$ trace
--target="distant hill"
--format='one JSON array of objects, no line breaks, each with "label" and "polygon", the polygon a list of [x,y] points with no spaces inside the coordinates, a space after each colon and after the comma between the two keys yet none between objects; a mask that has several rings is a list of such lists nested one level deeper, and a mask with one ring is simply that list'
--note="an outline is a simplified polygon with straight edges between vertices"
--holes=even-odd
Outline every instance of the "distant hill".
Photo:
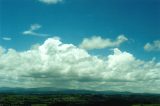
[{"label": "distant hill", "polygon": [[[67,89],[49,88],[51,87],[34,88],[13,88],[5,87],[1,87],[0,89],[0,93],[15,94],[102,94],[113,95],[117,95],[117,94],[122,95],[126,95],[137,94],[136,93],[127,92],[110,91],[99,91],[83,90]],[[143,93],[141,94],[141,93],[137,93],[138,94],[139,94],[143,95],[142,94],[144,95],[148,93]],[[157,93],[156,95],[158,95]]]}]

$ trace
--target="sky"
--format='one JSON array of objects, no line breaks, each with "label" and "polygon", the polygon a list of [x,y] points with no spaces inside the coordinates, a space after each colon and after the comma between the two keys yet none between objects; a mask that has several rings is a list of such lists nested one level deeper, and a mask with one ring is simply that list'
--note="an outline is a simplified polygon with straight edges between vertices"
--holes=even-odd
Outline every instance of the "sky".
[{"label": "sky", "polygon": [[127,91],[132,92],[139,92],[160,93],[160,87],[160,0],[0,0],[0,81],[0,87],[51,87],[71,89],[103,90]]}]

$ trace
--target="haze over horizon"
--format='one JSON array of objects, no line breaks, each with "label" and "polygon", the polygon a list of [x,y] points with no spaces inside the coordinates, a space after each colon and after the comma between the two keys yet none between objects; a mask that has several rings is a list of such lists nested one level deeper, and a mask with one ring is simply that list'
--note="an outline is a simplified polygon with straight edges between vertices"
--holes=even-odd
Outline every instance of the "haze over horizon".
[{"label": "haze over horizon", "polygon": [[0,3],[0,87],[19,87],[26,88],[51,87],[69,89],[80,89],[105,91],[109,90],[118,91],[124,91],[142,93],[160,93],[160,15],[160,0],[13,0],[1,0]]}]

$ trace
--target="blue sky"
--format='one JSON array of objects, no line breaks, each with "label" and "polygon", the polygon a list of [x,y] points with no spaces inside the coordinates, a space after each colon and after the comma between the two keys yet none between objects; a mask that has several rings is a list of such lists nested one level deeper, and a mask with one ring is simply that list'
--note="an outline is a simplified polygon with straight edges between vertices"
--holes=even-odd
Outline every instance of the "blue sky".
[{"label": "blue sky", "polygon": [[[78,47],[80,46],[87,51],[92,55],[104,56],[108,55],[112,52],[111,49],[118,48],[122,51],[126,51],[134,55],[138,59],[146,61],[150,61],[154,57],[156,58],[156,62],[160,60],[160,1],[158,0],[48,0],[51,1],[50,3],[46,3],[47,0],[0,0],[0,46],[6,49],[12,48],[18,52],[21,52],[29,50],[31,46],[38,43],[42,45],[44,41],[49,38],[57,36],[61,39],[62,42],[68,44],[72,44]],[[87,44],[94,46],[95,47],[86,47]],[[93,42],[94,38],[97,43]],[[97,46],[98,43],[102,46]],[[23,32],[28,31],[27,34]],[[119,35],[121,38],[118,40]],[[87,40],[87,43],[84,41]],[[36,27],[35,29],[32,27]]]},{"label": "blue sky", "polygon": [[[22,36],[22,32],[25,30],[32,24],[39,24],[44,27],[39,30],[39,32],[61,37],[62,41],[69,43],[72,43],[77,45],[81,42],[83,38],[88,37],[95,35],[101,36],[104,38],[108,38],[115,39],[118,35],[123,34],[129,39],[128,44],[121,46],[122,50],[130,51],[130,52],[134,53],[137,57],[145,59],[150,59],[155,55],[158,59],[158,54],[154,52],[155,53],[148,53],[144,52],[143,47],[147,42],[151,42],[160,38],[160,4],[159,0],[98,0],[66,0],[61,3],[50,5],[42,3],[37,0],[1,0],[0,5],[1,10],[0,13],[0,36],[4,36],[11,37],[13,40],[9,42],[3,41],[1,38],[0,43],[1,45],[7,48],[14,48],[17,50],[25,50],[29,48],[33,44],[38,43],[42,43],[47,37],[42,38]],[[105,55],[104,51],[94,51]]]}]

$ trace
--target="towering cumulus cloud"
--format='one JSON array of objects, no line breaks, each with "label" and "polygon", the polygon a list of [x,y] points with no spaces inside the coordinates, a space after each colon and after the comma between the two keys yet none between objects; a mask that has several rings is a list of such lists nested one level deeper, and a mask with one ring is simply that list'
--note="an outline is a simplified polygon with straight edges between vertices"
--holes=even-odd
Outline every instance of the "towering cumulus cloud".
[{"label": "towering cumulus cloud", "polygon": [[159,88],[160,90],[160,62],[155,62],[154,60],[148,61],[144,61],[137,59],[131,54],[127,52],[123,52],[116,48],[113,50],[113,54],[111,54],[102,59],[95,56],[90,55],[86,50],[79,48],[72,44],[65,44],[61,42],[59,38],[48,38],[42,45],[38,46],[26,51],[18,52],[14,49],[10,49],[6,50],[0,47],[0,86],[7,87],[47,87],[66,88],[77,89],[100,90],[112,90],[121,91],[144,92],[149,92],[160,93]]}]

